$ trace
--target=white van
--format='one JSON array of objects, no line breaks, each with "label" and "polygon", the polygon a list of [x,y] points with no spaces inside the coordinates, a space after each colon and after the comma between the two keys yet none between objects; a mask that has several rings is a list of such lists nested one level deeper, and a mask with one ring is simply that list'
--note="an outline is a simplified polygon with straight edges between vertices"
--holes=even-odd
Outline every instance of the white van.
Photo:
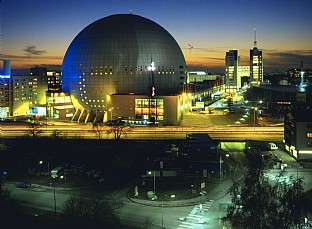
[{"label": "white van", "polygon": [[51,177],[54,178],[61,177],[59,176],[63,175],[64,171],[64,168],[62,167],[58,167],[54,168],[51,172]]},{"label": "white van", "polygon": [[268,142],[268,146],[270,150],[274,150],[278,149],[277,145],[274,143],[270,142],[269,144]]}]

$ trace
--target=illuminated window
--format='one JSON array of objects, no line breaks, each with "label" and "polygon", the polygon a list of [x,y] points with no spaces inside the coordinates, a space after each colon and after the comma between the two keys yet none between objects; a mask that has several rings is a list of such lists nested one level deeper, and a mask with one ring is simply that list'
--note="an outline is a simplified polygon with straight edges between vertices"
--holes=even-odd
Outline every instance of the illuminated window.
[{"label": "illuminated window", "polygon": [[307,133],[307,138],[312,138],[312,133]]}]

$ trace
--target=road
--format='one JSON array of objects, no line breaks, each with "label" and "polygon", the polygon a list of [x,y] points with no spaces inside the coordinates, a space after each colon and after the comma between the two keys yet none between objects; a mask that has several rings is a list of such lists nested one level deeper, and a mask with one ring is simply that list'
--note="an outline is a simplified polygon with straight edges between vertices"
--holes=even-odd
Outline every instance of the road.
[{"label": "road", "polygon": [[[149,221],[151,228],[162,228],[162,226],[169,228],[202,228],[213,229],[222,228],[219,219],[220,216],[218,203],[207,199],[207,203],[203,203],[203,211],[199,212],[199,204],[194,204],[193,206],[177,207],[158,207],[142,205],[133,203],[124,196],[122,197],[114,196],[124,204],[117,210],[120,218],[123,224],[139,228]],[[28,189],[24,189],[16,188],[13,183],[5,185],[11,192],[11,196],[25,205],[54,212],[54,201],[53,188],[46,188],[34,185]],[[63,204],[74,194],[70,191],[64,191],[56,190],[56,206],[57,212],[63,212]],[[199,219],[203,219],[205,221],[203,224],[199,223]],[[220,194],[223,195],[221,190]]]},{"label": "road", "polygon": [[[224,140],[240,141],[248,139],[249,140],[278,141],[282,142],[284,135],[283,127],[258,127],[236,126],[222,126],[200,127],[191,127],[169,126],[167,127],[133,127],[128,131],[122,134],[121,138],[125,139],[140,140],[153,140],[176,139],[185,139],[186,134],[195,133],[208,133],[213,139]],[[97,132],[93,130],[91,125],[73,124],[59,125],[43,126],[38,129],[38,137],[56,136],[66,138],[77,138],[94,139],[98,138]],[[2,138],[6,138],[32,136],[30,127],[26,125],[2,124],[0,133]],[[112,139],[113,135],[106,132],[111,128],[106,126],[101,129],[101,139]]]},{"label": "road", "polygon": [[[149,220],[152,229],[161,228],[162,225],[167,228],[186,229],[198,228],[207,229],[222,229],[222,221],[220,220],[226,213],[225,208],[231,199],[228,191],[232,183],[231,176],[238,180],[243,178],[238,166],[233,166],[238,168],[238,170],[235,169],[230,176],[225,177],[219,184],[209,188],[204,201],[199,202],[195,201],[192,205],[180,207],[167,207],[166,203],[163,209],[159,203],[157,207],[144,205],[135,203],[129,200],[126,195],[128,189],[117,190],[106,197],[113,198],[123,203],[118,208],[118,214],[121,220],[124,224],[139,228]],[[12,197],[20,201],[24,204],[41,209],[54,211],[54,207],[53,186],[47,187],[34,185],[28,190],[16,188],[13,183],[9,183],[7,187],[11,192]],[[277,181],[283,183],[288,182],[290,176],[295,176],[304,177],[304,187],[305,191],[312,189],[312,179],[311,175],[312,169],[310,168],[295,167],[296,162],[292,162],[286,170],[286,172],[281,178],[277,179],[276,175],[280,172],[278,169],[265,170],[265,176],[273,183]],[[56,198],[57,212],[61,212],[64,202],[72,196],[80,192],[61,189],[56,189]],[[228,142],[223,142],[222,149],[230,154],[235,154],[242,150],[242,144],[232,144]],[[203,206],[201,212],[199,205],[201,203]],[[90,194],[93,192],[90,188]]]}]

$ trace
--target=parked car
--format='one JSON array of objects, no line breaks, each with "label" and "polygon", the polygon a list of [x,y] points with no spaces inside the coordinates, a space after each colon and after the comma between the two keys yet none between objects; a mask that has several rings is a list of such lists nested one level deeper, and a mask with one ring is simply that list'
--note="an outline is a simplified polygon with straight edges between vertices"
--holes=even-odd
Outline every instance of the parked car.
[{"label": "parked car", "polygon": [[15,186],[19,188],[23,188],[26,189],[31,187],[31,183],[27,182],[20,182],[15,185]]},{"label": "parked car", "polygon": [[274,150],[278,149],[277,145],[274,143],[270,142],[269,144],[268,142],[268,146],[270,150]]}]

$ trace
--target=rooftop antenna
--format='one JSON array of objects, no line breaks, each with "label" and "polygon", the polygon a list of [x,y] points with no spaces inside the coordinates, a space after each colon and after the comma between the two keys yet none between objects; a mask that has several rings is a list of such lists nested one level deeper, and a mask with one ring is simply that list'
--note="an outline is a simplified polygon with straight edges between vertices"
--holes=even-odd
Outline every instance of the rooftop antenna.
[{"label": "rooftop antenna", "polygon": [[130,15],[134,14],[133,13],[132,9],[129,10]]},{"label": "rooftop antenna", "polygon": [[257,48],[257,44],[256,35],[256,28],[254,28],[254,48]]}]

